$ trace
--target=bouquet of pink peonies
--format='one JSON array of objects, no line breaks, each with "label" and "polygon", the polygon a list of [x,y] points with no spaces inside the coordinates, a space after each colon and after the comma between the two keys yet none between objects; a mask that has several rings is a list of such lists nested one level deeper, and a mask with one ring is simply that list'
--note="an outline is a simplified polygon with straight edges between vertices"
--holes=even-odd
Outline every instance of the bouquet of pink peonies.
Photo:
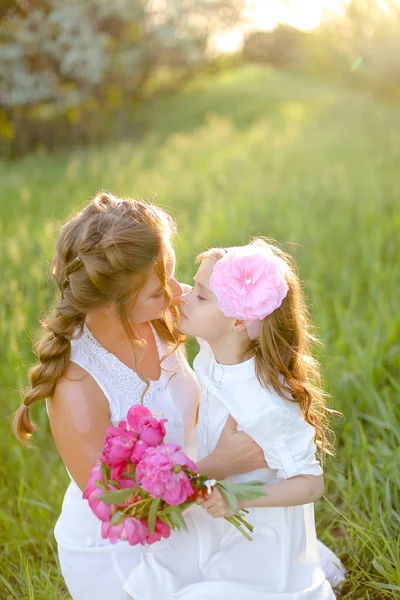
[{"label": "bouquet of pink peonies", "polygon": [[115,544],[118,540],[127,540],[131,545],[152,544],[170,535],[171,530],[187,529],[182,513],[189,506],[194,503],[200,494],[203,498],[216,486],[226,499],[234,515],[226,518],[250,540],[250,536],[246,529],[252,532],[253,528],[242,516],[249,511],[237,511],[237,498],[255,498],[265,495],[261,482],[238,484],[208,480],[206,476],[199,474],[195,463],[184,453],[179,445],[164,443],[166,419],[157,420],[145,406],[135,405],[129,410],[126,421],[121,421],[117,427],[108,428],[102,455],[99,462],[93,467],[83,497],[88,500],[91,509],[102,522],[101,535]]}]

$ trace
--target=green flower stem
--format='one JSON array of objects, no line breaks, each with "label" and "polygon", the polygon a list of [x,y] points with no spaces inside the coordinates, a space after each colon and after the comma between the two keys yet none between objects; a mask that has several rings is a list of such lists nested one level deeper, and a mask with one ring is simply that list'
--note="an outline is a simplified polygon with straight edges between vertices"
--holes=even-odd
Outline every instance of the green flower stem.
[{"label": "green flower stem", "polygon": [[249,541],[252,541],[252,539],[248,533],[244,530],[236,520],[234,517],[225,517],[225,519],[234,525]]},{"label": "green flower stem", "polygon": [[240,514],[235,514],[236,519],[242,523],[246,527],[247,527],[250,532],[253,532],[254,528],[251,524],[246,521]]}]

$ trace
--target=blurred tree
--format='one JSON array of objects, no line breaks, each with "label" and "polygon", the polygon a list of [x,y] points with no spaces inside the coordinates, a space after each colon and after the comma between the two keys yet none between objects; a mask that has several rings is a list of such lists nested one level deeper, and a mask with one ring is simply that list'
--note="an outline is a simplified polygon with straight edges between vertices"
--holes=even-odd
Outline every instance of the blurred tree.
[{"label": "blurred tree", "polygon": [[388,99],[399,101],[400,95],[400,0],[388,0],[384,2],[376,0],[351,0],[343,5],[343,14],[326,11],[319,27],[309,32],[299,31],[287,25],[280,25],[271,31],[255,31],[248,33],[244,47],[244,58],[256,62],[263,62],[286,68],[297,69],[308,75],[324,78],[353,87],[363,86]]},{"label": "blurred tree", "polygon": [[[63,114],[69,124],[81,121],[81,110],[89,103],[91,107],[107,104],[111,110],[144,93],[151,77],[161,69],[168,69],[172,80],[180,81],[193,73],[207,58],[208,39],[217,31],[232,28],[241,17],[244,0],[112,0],[71,0],[67,3],[63,0],[0,0],[0,113],[4,121],[13,121],[15,127],[7,130],[9,137],[12,133],[15,154],[30,148],[31,143],[27,138],[27,122],[47,120],[55,115]],[[18,146],[18,136],[24,137],[26,143]],[[44,127],[40,125],[42,138],[46,137]]]},{"label": "blurred tree", "polygon": [[243,51],[245,59],[257,62],[262,62],[281,67],[294,64],[300,58],[301,50],[301,45],[304,34],[299,30],[287,24],[280,24],[271,31],[254,31],[249,33],[246,37]]},{"label": "blurred tree", "polygon": [[352,0],[345,8],[345,14],[342,26],[342,33],[339,40],[341,52],[346,58],[355,77],[359,78],[362,82],[368,83],[384,97],[400,99],[400,4],[394,0],[386,0],[384,5],[373,0]]}]

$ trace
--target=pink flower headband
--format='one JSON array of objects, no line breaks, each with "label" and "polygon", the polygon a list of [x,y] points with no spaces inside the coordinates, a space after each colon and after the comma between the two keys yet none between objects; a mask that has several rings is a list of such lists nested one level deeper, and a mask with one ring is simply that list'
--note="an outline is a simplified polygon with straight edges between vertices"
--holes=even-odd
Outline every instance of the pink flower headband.
[{"label": "pink flower headband", "polygon": [[256,339],[260,334],[262,320],[279,307],[286,296],[289,288],[285,276],[285,262],[273,253],[270,248],[252,245],[230,248],[224,257],[216,262],[208,285],[217,298],[219,307],[225,316],[244,320],[250,339]]}]

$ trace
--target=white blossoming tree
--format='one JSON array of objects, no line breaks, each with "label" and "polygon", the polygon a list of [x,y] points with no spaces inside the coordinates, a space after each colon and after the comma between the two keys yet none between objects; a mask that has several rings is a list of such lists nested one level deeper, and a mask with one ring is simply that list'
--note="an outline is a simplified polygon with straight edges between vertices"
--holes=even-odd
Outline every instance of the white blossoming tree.
[{"label": "white blossoming tree", "polygon": [[[208,39],[218,30],[233,26],[241,16],[243,0],[112,0],[4,0],[0,0],[0,138],[18,146],[18,136],[27,137],[27,122],[41,122],[41,132],[45,129],[43,123],[56,115],[64,115],[69,125],[78,120],[83,107],[110,104],[110,108],[116,108],[124,101],[141,94],[154,73],[161,68],[168,69],[170,73],[180,77],[192,72],[206,60]],[[18,153],[30,149],[30,141],[26,139],[23,148],[13,148]]]}]

